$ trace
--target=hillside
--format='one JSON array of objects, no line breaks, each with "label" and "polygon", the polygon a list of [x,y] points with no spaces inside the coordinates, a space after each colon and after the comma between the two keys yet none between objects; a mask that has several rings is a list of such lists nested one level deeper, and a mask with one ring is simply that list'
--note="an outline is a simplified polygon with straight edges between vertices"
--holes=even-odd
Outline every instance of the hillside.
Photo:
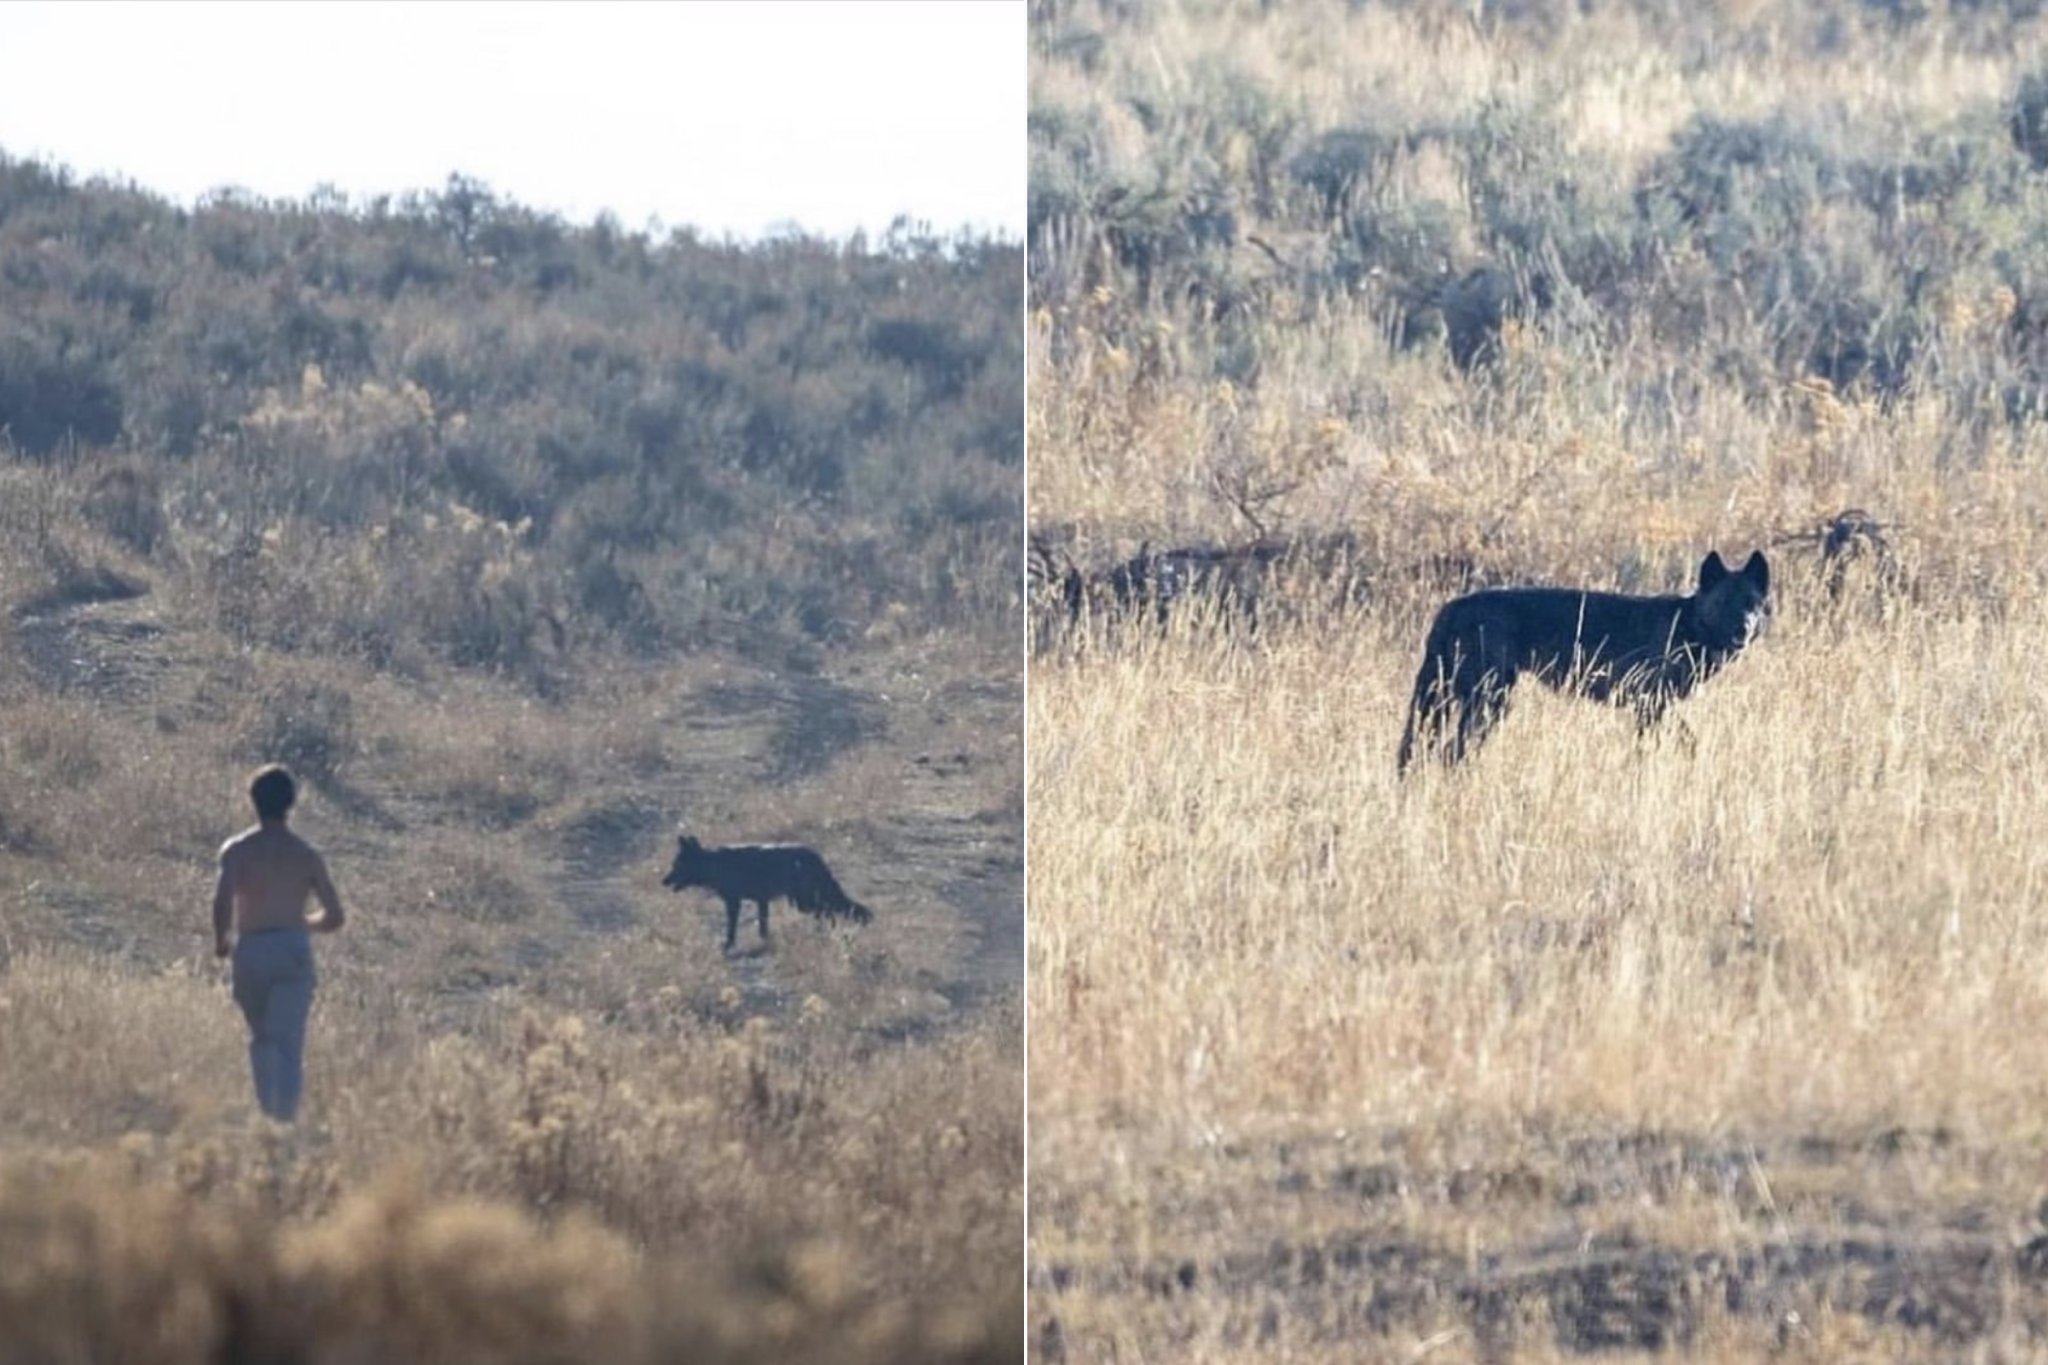
[{"label": "hillside", "polygon": [[[192,210],[44,166],[0,159],[0,1012],[10,1039],[0,1066],[0,1216],[37,1232],[43,1274],[0,1287],[0,1319],[52,1360],[88,1341],[175,1360],[348,1350],[499,1360],[842,1357],[963,1359],[1014,1340],[1021,1212],[1021,837],[1019,248],[899,226],[881,241],[715,242],[564,225],[463,179],[405,201],[268,203],[222,194]],[[248,820],[245,773],[267,759],[289,763],[307,785],[295,824],[327,853],[353,922],[321,947],[304,1122],[287,1144],[253,1120],[240,1022],[212,956],[207,918],[215,849]],[[716,897],[661,889],[679,821],[710,843],[811,843],[876,917],[857,931],[776,909],[772,949],[747,932],[728,959]],[[444,1317],[378,1299],[380,1277],[421,1275],[448,1294]],[[434,1257],[463,1236],[505,1248],[488,1275]],[[276,1297],[250,1299],[200,1245],[257,1266]],[[298,1315],[310,1275],[355,1306]],[[371,1231],[416,1219],[421,1243]]]}]

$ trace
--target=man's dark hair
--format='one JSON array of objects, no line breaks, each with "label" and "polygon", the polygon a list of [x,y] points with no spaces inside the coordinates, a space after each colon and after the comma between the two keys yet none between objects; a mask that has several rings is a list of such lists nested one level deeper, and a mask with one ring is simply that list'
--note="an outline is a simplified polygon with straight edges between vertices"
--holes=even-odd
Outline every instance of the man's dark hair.
[{"label": "man's dark hair", "polygon": [[283,818],[295,802],[296,790],[294,779],[284,766],[273,764],[260,769],[251,780],[249,794],[260,819],[270,820]]}]

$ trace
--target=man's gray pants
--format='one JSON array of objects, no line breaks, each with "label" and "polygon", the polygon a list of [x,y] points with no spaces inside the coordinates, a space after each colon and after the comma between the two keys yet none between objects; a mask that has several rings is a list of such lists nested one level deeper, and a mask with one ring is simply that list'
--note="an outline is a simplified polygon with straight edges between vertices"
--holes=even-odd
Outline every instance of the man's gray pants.
[{"label": "man's gray pants", "polygon": [[303,928],[256,930],[239,937],[232,960],[233,995],[251,1027],[250,1061],[258,1102],[266,1115],[283,1123],[294,1119],[302,1088],[302,1060],[306,1026],[316,982],[310,933]]}]

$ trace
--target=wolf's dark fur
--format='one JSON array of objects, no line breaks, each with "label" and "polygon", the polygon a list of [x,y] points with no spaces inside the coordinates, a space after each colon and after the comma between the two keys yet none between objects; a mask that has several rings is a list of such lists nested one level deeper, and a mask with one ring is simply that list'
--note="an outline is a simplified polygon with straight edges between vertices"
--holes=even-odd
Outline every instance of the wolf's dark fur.
[{"label": "wolf's dark fur", "polygon": [[761,938],[767,940],[769,901],[784,898],[802,912],[827,917],[844,917],[863,925],[872,919],[870,910],[846,894],[815,850],[802,845],[747,845],[707,848],[694,837],[679,834],[677,855],[661,884],[677,892],[694,886],[710,889],[723,899],[727,913],[726,950],[734,947],[742,901],[752,900],[758,904],[758,922]]},{"label": "wolf's dark fur", "polygon": [[1405,772],[1420,745],[1454,763],[1482,738],[1506,709],[1511,688],[1523,674],[1588,698],[1631,706],[1645,730],[1656,722],[1670,701],[1685,696],[1743,649],[1766,612],[1770,569],[1760,550],[1736,573],[1711,552],[1701,566],[1698,590],[1691,596],[1640,596],[1543,587],[1495,589],[1462,596],[1441,607],[1432,623],[1399,753],[1399,767]]}]

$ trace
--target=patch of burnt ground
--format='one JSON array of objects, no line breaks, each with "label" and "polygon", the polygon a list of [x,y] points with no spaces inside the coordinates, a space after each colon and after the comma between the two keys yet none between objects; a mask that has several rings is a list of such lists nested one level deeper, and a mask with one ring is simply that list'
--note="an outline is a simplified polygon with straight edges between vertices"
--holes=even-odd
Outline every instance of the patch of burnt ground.
[{"label": "patch of burnt ground", "polygon": [[[1123,1320],[1148,1322],[1162,1345],[1202,1340],[1249,1354],[1463,1330],[1482,1359],[1618,1352],[1688,1354],[1742,1322],[1783,1345],[1816,1321],[1857,1317],[1873,1327],[1909,1333],[1941,1360],[2013,1337],[2039,1342],[2048,1331],[2048,1231],[2027,1209],[2001,1220],[1981,1206],[1882,1211],[1855,1192],[1884,1184],[1876,1166],[1947,1144],[1939,1131],[1930,1138],[1882,1134],[1864,1143],[1807,1138],[1782,1145],[1787,1164],[1830,1163],[1847,1193],[1771,1210],[1755,1207],[1764,1155],[1754,1149],[1656,1141],[1646,1146],[1663,1154],[1644,1164],[1633,1142],[1574,1144],[1572,1179],[1526,1164],[1431,1173],[1378,1162],[1337,1162],[1308,1175],[1283,1153],[1272,1189],[1282,1198],[1255,1219],[1234,1207],[1232,1227],[1325,1227],[1313,1236],[1287,1233],[1218,1247],[1192,1229],[1219,1209],[1196,1198],[1175,1217],[1186,1229],[1156,1228],[1145,1255],[1033,1259],[1033,1358],[1046,1361],[1091,1358],[1089,1323]],[[1706,1246],[1633,1228],[1627,1210],[1646,1208],[1703,1179],[1736,1215]],[[1055,1224],[1085,1203],[1061,1191],[1033,1204]],[[1461,1231],[1476,1212],[1489,1228],[1477,1251]]]}]

